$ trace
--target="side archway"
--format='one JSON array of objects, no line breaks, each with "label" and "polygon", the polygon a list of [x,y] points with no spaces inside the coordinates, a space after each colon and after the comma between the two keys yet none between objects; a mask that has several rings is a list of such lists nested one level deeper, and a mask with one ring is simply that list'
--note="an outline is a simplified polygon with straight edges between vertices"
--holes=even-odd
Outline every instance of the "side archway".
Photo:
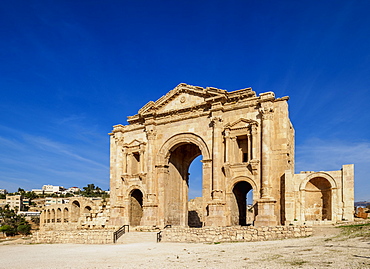
[{"label": "side archway", "polygon": [[129,206],[129,221],[131,226],[138,226],[141,224],[141,220],[143,215],[143,193],[138,189],[133,189],[129,195],[130,199]]},{"label": "side archway", "polygon": [[[253,204],[253,193],[257,191],[257,187],[254,181],[247,177],[238,177],[234,178],[229,186],[227,195],[230,214],[230,218],[229,220],[231,225],[239,225],[244,226],[253,224],[254,219],[254,211],[253,206],[248,204]],[[250,201],[248,201],[247,196],[251,197]]]},{"label": "side archway", "polygon": [[320,172],[318,173],[314,173],[310,175],[301,183],[300,190],[302,201],[303,209],[301,213],[302,218],[306,221],[323,221],[327,220],[329,221],[333,220],[333,204],[335,197],[334,193],[336,188],[336,183],[334,179],[329,175],[325,173]]}]

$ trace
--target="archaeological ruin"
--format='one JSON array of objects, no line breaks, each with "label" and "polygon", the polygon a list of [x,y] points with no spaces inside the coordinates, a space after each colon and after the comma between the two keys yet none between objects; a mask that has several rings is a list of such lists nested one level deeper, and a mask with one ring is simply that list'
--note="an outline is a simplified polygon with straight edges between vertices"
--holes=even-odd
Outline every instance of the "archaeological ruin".
[{"label": "archaeological ruin", "polygon": [[[257,95],[250,87],[230,92],[212,87],[205,88],[184,84],[180,84],[155,102],[151,101],[142,107],[136,115],[128,117],[128,125],[115,125],[110,135],[110,200],[103,202],[77,198],[65,206],[55,205],[45,209],[42,214],[40,232],[38,242],[45,242],[45,235],[53,241],[52,231],[83,230],[93,229],[101,231],[88,236],[100,237],[95,242],[106,243],[107,231],[111,231],[123,225],[162,229],[167,225],[179,230],[176,235],[187,233],[185,229],[202,227],[212,229],[225,227],[257,227],[304,227],[295,229],[296,236],[305,236],[309,233],[305,227],[310,225],[336,223],[342,221],[352,221],[354,214],[354,168],[353,164],[345,165],[338,171],[302,172],[294,174],[294,128],[289,118],[288,97],[277,98],[272,91]],[[201,156],[202,170],[202,196],[189,200],[189,166],[197,156]],[[289,228],[271,229],[279,235],[291,233]],[[79,242],[87,242],[79,232]]]},{"label": "archaeological ruin", "polygon": [[[328,172],[303,172],[294,175],[294,130],[289,118],[288,107],[288,97],[276,98],[273,92],[268,92],[258,95],[250,88],[230,92],[212,87],[205,88],[181,84],[155,102],[151,101],[142,107],[137,114],[128,118],[129,125],[115,125],[111,135],[111,171],[110,176],[111,204],[110,225],[156,226],[161,227],[167,225],[187,227],[197,217],[201,226],[221,226],[246,225],[246,211],[253,212],[252,224],[256,226],[269,226],[295,224],[311,224],[323,222],[333,222],[353,219],[354,187],[354,165],[343,165],[341,170]],[[202,197],[198,210],[189,210],[188,192],[189,188],[189,165],[198,155],[202,155]],[[252,209],[247,206],[246,196],[249,191],[253,191]]]}]

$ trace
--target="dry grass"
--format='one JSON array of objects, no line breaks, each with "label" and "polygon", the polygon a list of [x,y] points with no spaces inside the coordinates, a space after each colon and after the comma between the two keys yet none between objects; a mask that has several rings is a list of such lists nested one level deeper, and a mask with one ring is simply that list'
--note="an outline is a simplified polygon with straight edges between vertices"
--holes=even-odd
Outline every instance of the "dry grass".
[{"label": "dry grass", "polygon": [[358,237],[368,239],[370,238],[370,223],[365,223],[367,224],[358,224],[341,226],[337,227],[341,229],[341,232],[339,236],[340,237],[344,239],[349,238],[353,238]]}]

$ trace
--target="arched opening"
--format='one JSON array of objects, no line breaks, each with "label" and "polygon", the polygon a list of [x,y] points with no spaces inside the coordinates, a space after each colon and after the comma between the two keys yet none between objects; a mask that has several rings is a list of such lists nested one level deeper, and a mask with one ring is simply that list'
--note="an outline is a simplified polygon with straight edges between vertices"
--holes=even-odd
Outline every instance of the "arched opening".
[{"label": "arched opening", "polygon": [[90,206],[86,206],[84,209],[84,213],[87,214],[89,214],[91,210],[91,207]]},{"label": "arched opening", "polygon": [[203,227],[203,213],[202,206],[203,208],[202,191],[202,155],[200,155],[194,159],[189,166],[188,181],[188,227]]},{"label": "arched opening", "polygon": [[[192,143],[189,142],[185,143],[179,143],[170,149],[170,155],[168,160],[169,170],[168,181],[165,190],[165,224],[170,224],[176,226],[202,227],[202,218],[201,214],[202,210],[202,203],[201,199],[194,200],[190,209],[190,211],[188,202],[189,198],[189,168],[194,159],[201,155],[202,153],[199,147]],[[192,191],[192,198],[196,191],[196,187],[190,191]]]},{"label": "arched opening", "polygon": [[309,221],[320,220],[332,220],[332,206],[331,208],[332,200],[332,195],[331,186],[330,182],[326,179],[322,177],[315,177],[307,182],[305,189],[305,220]]},{"label": "arched opening", "polygon": [[74,201],[71,206],[71,212],[70,221],[73,222],[78,222],[78,221],[80,214],[80,205],[78,201]]},{"label": "arched opening", "polygon": [[48,223],[52,222],[50,221],[51,217],[51,216],[49,208],[46,212],[48,212],[46,214],[47,218],[46,216],[47,222]]},{"label": "arched opening", "polygon": [[239,225],[244,226],[252,224],[254,219],[254,214],[252,204],[253,206],[253,189],[250,183],[244,181],[240,181],[235,184],[232,191],[233,195],[232,194],[231,211],[231,225]]},{"label": "arched opening", "polygon": [[56,218],[56,222],[60,223],[62,220],[62,213],[61,208],[59,208],[57,209]]},{"label": "arched opening", "polygon": [[133,226],[139,226],[143,215],[143,211],[142,207],[143,203],[143,196],[142,192],[138,189],[136,189],[132,191],[130,197],[130,204],[129,213],[130,225]]},{"label": "arched opening", "polygon": [[65,224],[66,223],[69,221],[68,215],[69,211],[68,213],[68,208],[64,208],[63,215]]},{"label": "arched opening", "polygon": [[51,212],[51,222],[54,223],[55,223],[55,209],[52,209]]}]

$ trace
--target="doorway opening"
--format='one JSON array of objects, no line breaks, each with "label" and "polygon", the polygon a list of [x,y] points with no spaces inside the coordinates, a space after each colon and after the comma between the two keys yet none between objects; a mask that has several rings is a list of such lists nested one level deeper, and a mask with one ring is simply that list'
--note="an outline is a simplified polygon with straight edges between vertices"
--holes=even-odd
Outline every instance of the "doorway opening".
[{"label": "doorway opening", "polygon": [[241,181],[236,183],[234,187],[232,192],[233,192],[231,208],[231,225],[239,225],[243,226],[252,225],[254,220],[253,195],[253,189],[250,183],[245,181]]},{"label": "doorway opening", "polygon": [[142,192],[138,189],[136,189],[132,191],[130,197],[130,204],[129,213],[130,225],[133,226],[138,226],[140,225],[143,214],[143,207],[142,209],[143,201],[143,196]]}]

